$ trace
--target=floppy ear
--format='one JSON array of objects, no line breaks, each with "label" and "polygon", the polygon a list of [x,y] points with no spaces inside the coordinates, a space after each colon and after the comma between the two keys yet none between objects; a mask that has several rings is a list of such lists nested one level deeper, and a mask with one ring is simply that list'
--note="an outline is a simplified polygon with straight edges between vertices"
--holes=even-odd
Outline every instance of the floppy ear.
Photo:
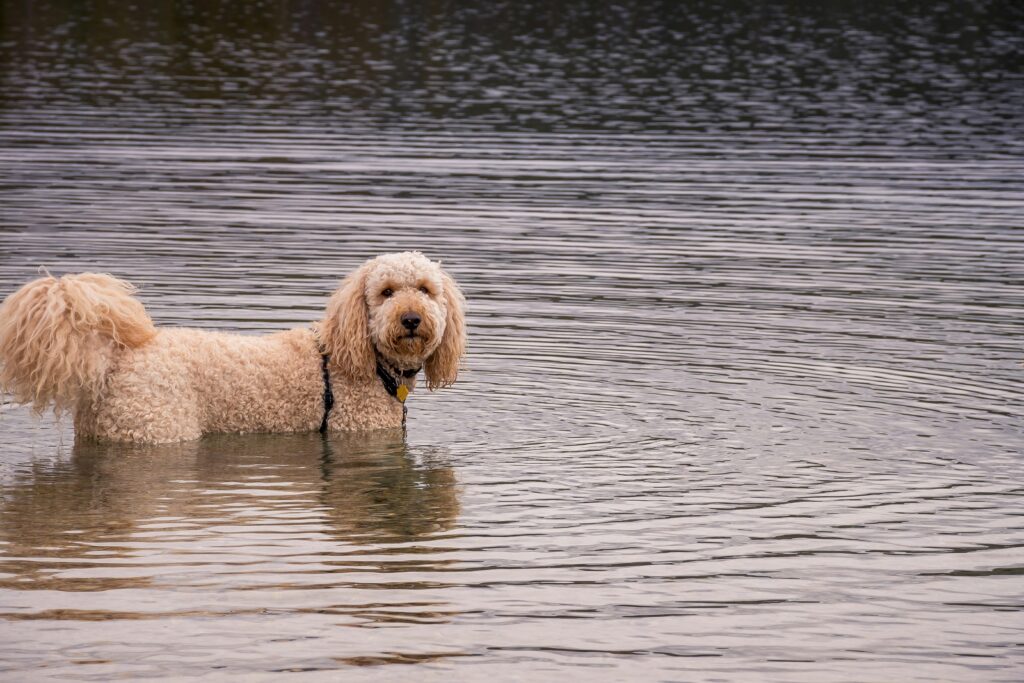
[{"label": "floppy ear", "polygon": [[440,345],[426,361],[425,366],[426,387],[431,390],[448,386],[455,382],[458,374],[460,360],[465,355],[466,341],[466,333],[464,315],[464,298],[460,289],[452,277],[442,271],[443,291],[446,307],[446,326]]},{"label": "floppy ear", "polygon": [[321,341],[331,358],[332,364],[342,375],[351,381],[372,379],[375,366],[375,357],[368,326],[368,308],[365,296],[365,283],[368,267],[364,265],[345,279],[328,301],[325,317],[319,327]]}]

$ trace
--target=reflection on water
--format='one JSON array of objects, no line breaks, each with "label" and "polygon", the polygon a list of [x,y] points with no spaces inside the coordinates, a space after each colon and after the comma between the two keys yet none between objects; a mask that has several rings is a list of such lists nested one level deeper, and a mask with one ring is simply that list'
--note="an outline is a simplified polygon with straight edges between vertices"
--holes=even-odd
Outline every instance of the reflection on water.
[{"label": "reflection on water", "polygon": [[225,436],[158,449],[74,445],[70,426],[33,422],[21,408],[0,407],[0,678],[241,677],[248,681],[370,679],[544,680],[583,673],[589,680],[1020,680],[1024,392],[1021,387],[1024,296],[1024,92],[1019,54],[1024,47],[1024,5],[1007,2],[866,3],[474,2],[146,2],[7,2],[0,26],[0,295],[49,266],[53,271],[108,270],[133,281],[157,323],[256,332],[311,323],[339,279],[368,255],[414,247],[446,262],[469,296],[470,356],[455,388],[411,397],[408,432],[344,438]]},{"label": "reflection on water", "polygon": [[[447,622],[456,612],[432,589],[442,584],[431,578],[452,562],[444,557],[455,547],[430,543],[454,525],[459,509],[455,473],[439,450],[408,450],[400,431],[325,440],[316,435],[280,437],[216,437],[182,445],[140,446],[76,444],[69,458],[17,474],[5,490],[0,513],[0,541],[4,545],[0,586],[6,596],[0,618],[23,625],[6,633],[8,661],[32,661],[31,640],[50,629],[32,630],[24,622],[110,622],[108,637],[131,643],[135,620],[257,618],[282,613],[330,618],[332,626],[376,627]],[[410,652],[409,658],[441,655]],[[69,593],[96,597],[68,598]]]},{"label": "reflection on water", "polygon": [[[174,529],[223,542],[219,534],[265,532],[268,543],[278,536],[283,548],[297,529],[319,523],[321,532],[342,543],[382,544],[410,542],[451,527],[459,511],[453,469],[438,463],[436,453],[419,463],[408,453],[401,434],[387,431],[360,436],[358,444],[343,438],[323,440],[316,436],[221,436],[183,444],[153,446],[77,443],[70,458],[13,479],[4,500],[2,535],[15,554],[40,553],[63,560],[91,556],[101,551],[117,557],[134,548],[121,544],[127,538],[144,538]],[[264,524],[277,517],[281,526]],[[256,526],[247,528],[251,517]]]},{"label": "reflection on water", "polygon": [[[154,585],[140,558],[159,558],[160,564],[192,564],[212,554],[233,555],[237,542],[263,547],[271,557],[287,558],[296,548],[311,551],[306,542],[315,538],[326,548],[336,550],[344,545],[410,544],[451,528],[458,514],[455,474],[437,453],[410,455],[400,430],[326,440],[318,436],[217,436],[195,442],[158,446],[76,443],[70,458],[20,474],[12,480],[4,495],[0,531],[8,556],[27,558],[3,563],[6,587],[69,591],[115,589]],[[353,556],[352,563],[323,560],[328,573],[368,569],[398,573],[432,566],[430,552],[414,560],[375,562],[358,550],[340,554]],[[94,560],[102,567],[124,561],[124,576],[95,576],[88,569]],[[225,562],[244,569],[247,582],[260,574],[261,561],[244,561],[240,556]],[[233,569],[223,578],[234,581]]]}]

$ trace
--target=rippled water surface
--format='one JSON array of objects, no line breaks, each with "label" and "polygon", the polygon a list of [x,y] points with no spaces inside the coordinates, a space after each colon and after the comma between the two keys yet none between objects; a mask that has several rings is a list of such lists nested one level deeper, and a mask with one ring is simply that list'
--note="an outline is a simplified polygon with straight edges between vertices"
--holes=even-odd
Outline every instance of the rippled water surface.
[{"label": "rippled water surface", "polygon": [[594,681],[1016,681],[1024,678],[1024,368],[1024,73],[1024,14],[1014,3],[885,4],[831,2],[804,9],[766,3],[353,3],[119,3],[5,2],[0,41],[0,296],[47,267],[57,273],[102,269],[132,280],[157,323],[254,332],[309,324],[340,277],[372,254],[413,248],[440,259],[462,284],[470,302],[470,356],[455,388],[411,397],[408,431],[347,437],[226,435],[168,447],[75,444],[72,428],[6,404],[0,416],[0,678],[16,681],[175,677],[244,680],[553,680],[570,674]]}]

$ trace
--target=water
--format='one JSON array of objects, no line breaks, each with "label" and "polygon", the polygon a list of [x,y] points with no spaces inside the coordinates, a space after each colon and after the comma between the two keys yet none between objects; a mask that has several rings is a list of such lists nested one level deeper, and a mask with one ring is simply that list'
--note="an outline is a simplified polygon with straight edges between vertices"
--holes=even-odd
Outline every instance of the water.
[{"label": "water", "polygon": [[56,273],[104,269],[133,281],[157,323],[253,332],[309,324],[340,277],[373,254],[414,247],[444,261],[470,298],[470,356],[455,388],[411,398],[408,432],[355,436],[223,436],[156,448],[75,444],[71,428],[6,405],[0,415],[0,677],[10,681],[173,677],[246,680],[546,680],[580,674],[589,680],[1012,681],[1024,678],[1023,368],[1024,216],[1024,13],[1012,3],[789,6],[631,3],[391,4],[249,3],[235,13],[217,4],[7,2],[0,31],[0,293],[7,294],[45,265]]}]

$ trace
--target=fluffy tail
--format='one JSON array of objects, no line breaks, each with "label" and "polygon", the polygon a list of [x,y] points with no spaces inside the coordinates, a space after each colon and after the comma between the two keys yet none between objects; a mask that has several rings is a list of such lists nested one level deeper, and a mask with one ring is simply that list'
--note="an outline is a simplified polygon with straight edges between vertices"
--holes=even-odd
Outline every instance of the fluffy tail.
[{"label": "fluffy tail", "polygon": [[15,402],[32,404],[34,410],[40,414],[51,402],[58,414],[77,405],[80,401],[96,399],[101,390],[115,348],[136,348],[156,335],[156,330],[141,303],[131,296],[136,289],[128,283],[105,274],[85,273],[57,278],[48,275],[29,283],[6,298],[0,307],[0,390],[13,395]]}]

